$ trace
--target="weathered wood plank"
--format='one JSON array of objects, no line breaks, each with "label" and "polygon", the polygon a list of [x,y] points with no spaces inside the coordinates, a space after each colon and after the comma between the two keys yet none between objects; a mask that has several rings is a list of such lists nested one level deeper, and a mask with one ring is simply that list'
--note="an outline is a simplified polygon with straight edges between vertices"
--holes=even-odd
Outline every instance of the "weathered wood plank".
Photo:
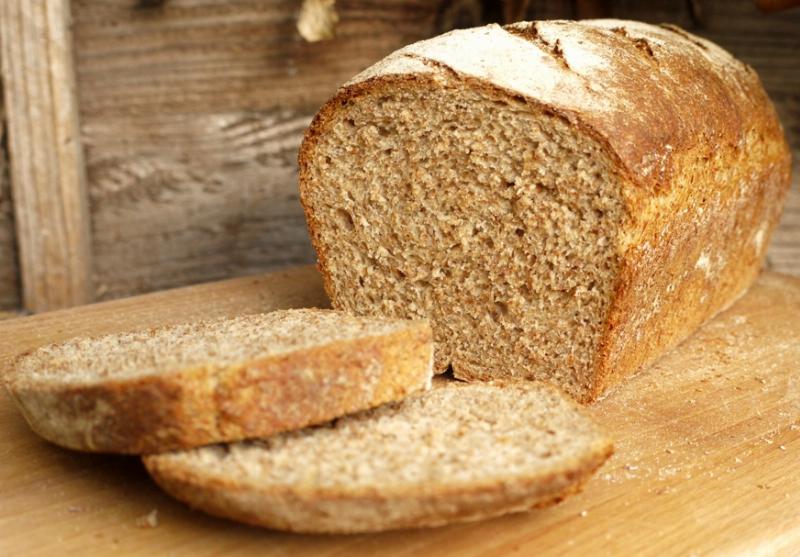
[{"label": "weathered wood plank", "polygon": [[8,139],[17,238],[25,307],[36,312],[86,303],[90,300],[90,268],[89,214],[85,186],[85,169],[80,145],[69,26],[69,0],[4,0],[0,5],[0,33],[3,37],[2,46],[3,83],[9,130]]},{"label": "weathered wood plank", "polygon": [[[800,179],[798,175],[800,171],[800,166],[795,162],[794,169],[794,183],[789,195],[782,219],[774,235],[767,257],[768,268],[795,275],[800,277]],[[795,149],[795,161],[800,157],[800,150]]]},{"label": "weathered wood plank", "polygon": [[95,119],[84,125],[93,211],[96,296],[101,299],[255,272],[314,259],[296,190],[296,150],[311,115],[286,109],[268,111],[197,115],[190,120],[164,114]]},{"label": "weathered wood plank", "polygon": [[335,4],[339,19],[334,40],[309,43],[300,36],[296,26],[301,3],[296,0],[228,0],[220,3],[203,0],[171,0],[156,8],[137,8],[132,0],[74,0],[76,54],[83,115],[96,117],[136,113],[205,113],[270,110],[276,106],[314,109],[341,83],[394,48],[435,33],[441,0],[341,0]]},{"label": "weathered wood plank", "polygon": [[20,297],[15,235],[14,230],[13,209],[11,200],[10,183],[8,172],[8,162],[5,137],[6,137],[6,121],[2,95],[0,95],[0,311],[18,308],[21,302]]},{"label": "weathered wood plank", "polygon": [[526,4],[524,16],[519,19],[533,20],[554,19],[575,19],[578,6],[575,0],[571,1],[555,2],[551,0],[531,0]]}]

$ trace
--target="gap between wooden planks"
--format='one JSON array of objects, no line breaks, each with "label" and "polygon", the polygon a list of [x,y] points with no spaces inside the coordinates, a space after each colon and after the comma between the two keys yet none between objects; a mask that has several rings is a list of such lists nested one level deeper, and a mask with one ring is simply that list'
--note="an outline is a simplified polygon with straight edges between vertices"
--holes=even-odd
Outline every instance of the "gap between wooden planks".
[{"label": "gap between wooden planks", "polygon": [[[46,555],[55,554],[104,555],[114,551],[127,554],[218,555],[438,555],[800,555],[800,379],[800,279],[768,273],[744,297],[650,369],[627,381],[590,409],[616,441],[616,453],[581,494],[554,508],[447,528],[357,536],[298,536],[246,527],[193,512],[158,491],[135,458],[85,455],[58,449],[32,434],[5,394],[0,399],[0,555]],[[71,336],[219,315],[326,303],[320,280],[313,268],[307,267],[264,276],[231,280],[0,323],[0,362],[6,363],[16,352],[42,343]],[[143,518],[156,509],[159,523],[153,528],[142,528]]]}]

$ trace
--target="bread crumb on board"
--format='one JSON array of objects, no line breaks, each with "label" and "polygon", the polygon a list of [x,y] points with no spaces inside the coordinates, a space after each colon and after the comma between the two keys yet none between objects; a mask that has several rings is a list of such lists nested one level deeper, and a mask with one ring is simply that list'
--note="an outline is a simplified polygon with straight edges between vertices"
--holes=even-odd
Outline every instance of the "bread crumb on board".
[{"label": "bread crumb on board", "polygon": [[158,513],[158,509],[153,509],[148,513],[137,518],[136,521],[136,526],[139,528],[156,528],[159,524]]}]

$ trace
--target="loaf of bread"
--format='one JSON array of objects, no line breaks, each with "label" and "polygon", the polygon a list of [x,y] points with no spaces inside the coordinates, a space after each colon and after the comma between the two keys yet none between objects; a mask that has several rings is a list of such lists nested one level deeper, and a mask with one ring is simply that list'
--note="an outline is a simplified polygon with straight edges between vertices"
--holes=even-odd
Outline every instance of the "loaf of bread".
[{"label": "loaf of bread", "polygon": [[332,424],[278,435],[270,438],[147,456],[143,459],[151,475],[167,492],[201,510],[256,525],[299,532],[362,532],[438,525],[481,519],[553,503],[578,489],[611,454],[611,443],[580,410],[552,387],[534,384],[499,387],[489,384],[462,385],[450,380],[444,385],[395,403],[340,419]]},{"label": "loaf of bread", "polygon": [[76,450],[130,453],[148,453],[261,436],[299,428],[399,399],[430,384],[432,373],[433,345],[430,327],[426,322],[376,318],[358,318],[335,311],[307,309],[282,311],[164,327],[145,331],[79,339],[42,347],[20,357],[6,384],[33,430],[51,442]]},{"label": "loaf of bread", "polygon": [[741,295],[756,278],[790,183],[790,155],[777,116],[754,70],[711,43],[670,25],[655,26],[620,20],[526,22],[456,31],[400,49],[350,81],[319,111],[307,133],[299,154],[301,199],[326,286],[334,307],[366,315],[432,318],[436,347],[436,368],[466,379],[519,378],[554,381],[582,402],[596,398],[607,385],[651,362]]}]

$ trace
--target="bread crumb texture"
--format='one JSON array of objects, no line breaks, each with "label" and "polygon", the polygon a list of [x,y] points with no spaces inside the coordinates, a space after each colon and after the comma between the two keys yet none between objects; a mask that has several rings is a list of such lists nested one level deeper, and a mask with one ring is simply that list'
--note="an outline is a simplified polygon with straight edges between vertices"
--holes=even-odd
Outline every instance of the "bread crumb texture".
[{"label": "bread crumb texture", "polygon": [[339,419],[330,424],[258,440],[145,457],[145,463],[157,481],[171,494],[211,513],[269,527],[299,531],[367,531],[442,524],[470,520],[522,510],[553,501],[577,489],[611,452],[611,445],[594,424],[558,391],[543,385],[448,384],[383,407]]},{"label": "bread crumb texture", "polygon": [[138,528],[149,529],[155,528],[159,526],[158,511],[157,509],[153,509],[148,513],[137,518],[136,521],[136,525]]},{"label": "bread crumb texture", "polygon": [[310,348],[328,342],[350,340],[365,336],[378,336],[396,332],[407,326],[403,321],[377,318],[365,319],[334,311],[313,310],[289,310],[188,323],[90,338],[80,338],[41,347],[22,357],[18,362],[15,380],[72,382],[83,383],[169,373],[199,366],[224,366]]},{"label": "bread crumb texture", "polygon": [[317,218],[328,224],[320,232],[326,245],[332,245],[325,258],[338,306],[361,314],[431,317],[436,325],[438,368],[452,362],[457,374],[489,375],[500,366],[514,373],[538,378],[557,377],[564,386],[579,392],[595,352],[619,263],[614,222],[622,219],[622,202],[607,160],[596,143],[571,133],[567,123],[554,116],[530,112],[522,102],[481,91],[459,89],[458,83],[432,84],[430,88],[413,83],[395,86],[389,95],[378,92],[360,99],[325,137],[319,162],[310,170],[314,178],[331,186],[307,196]]}]

